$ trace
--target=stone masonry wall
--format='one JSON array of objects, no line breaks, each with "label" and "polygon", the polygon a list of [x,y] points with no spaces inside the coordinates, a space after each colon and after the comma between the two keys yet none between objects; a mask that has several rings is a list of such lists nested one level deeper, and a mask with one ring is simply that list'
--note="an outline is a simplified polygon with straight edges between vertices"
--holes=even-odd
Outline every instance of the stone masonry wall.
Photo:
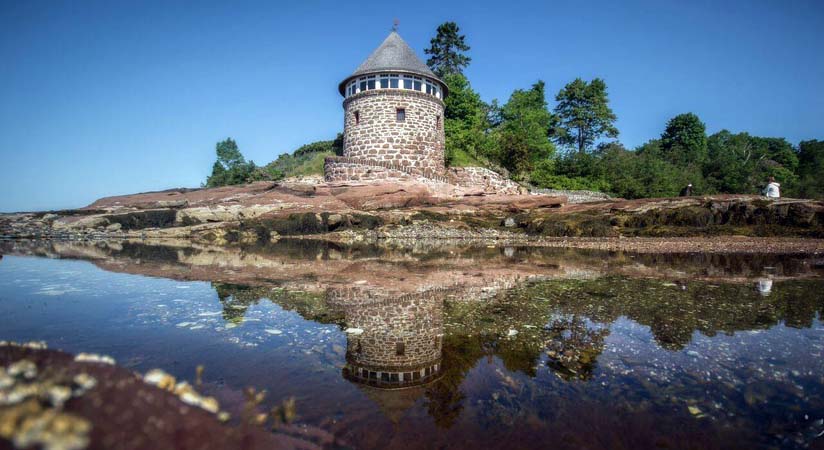
[{"label": "stone masonry wall", "polygon": [[364,181],[403,181],[413,179],[413,176],[402,171],[389,169],[383,167],[353,163],[334,161],[326,161],[324,167],[324,181],[331,182]]},{"label": "stone masonry wall", "polygon": [[399,181],[414,180],[424,183],[449,183],[448,179],[440,173],[433,172],[427,169],[413,169],[395,162],[389,162],[341,156],[330,156],[324,160],[324,180],[328,182],[371,181]]},{"label": "stone masonry wall", "polygon": [[[344,156],[398,164],[411,170],[423,170],[443,174],[444,170],[444,149],[445,137],[443,127],[444,103],[439,99],[427,94],[413,91],[389,89],[362,92],[344,100]],[[405,110],[405,121],[397,122],[396,111],[401,108]],[[359,117],[356,124],[356,111]]]},{"label": "stone masonry wall", "polygon": [[517,195],[525,192],[525,189],[513,181],[508,179],[493,171],[482,167],[451,167],[448,172],[449,177],[453,183],[459,186],[470,188],[479,188],[483,189],[485,193],[494,194]]}]

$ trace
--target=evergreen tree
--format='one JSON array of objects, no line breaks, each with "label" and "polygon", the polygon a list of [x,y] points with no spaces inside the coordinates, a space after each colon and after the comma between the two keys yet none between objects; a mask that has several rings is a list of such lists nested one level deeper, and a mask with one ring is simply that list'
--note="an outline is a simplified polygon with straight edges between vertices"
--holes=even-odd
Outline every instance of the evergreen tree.
[{"label": "evergreen tree", "polygon": [[238,166],[246,162],[236,143],[232,138],[228,138],[225,140],[217,143],[216,146],[217,161],[224,166],[227,170]]},{"label": "evergreen tree", "polygon": [[449,74],[463,74],[463,68],[468,66],[472,59],[461,52],[469,51],[470,47],[465,42],[465,36],[459,34],[459,28],[455,22],[446,22],[438,26],[436,36],[429,41],[431,45],[429,49],[425,49],[425,53],[431,56],[426,63],[433,71],[437,75],[442,78]]},{"label": "evergreen tree", "polygon": [[614,138],[618,136],[618,131],[614,124],[616,117],[608,104],[606,85],[603,80],[597,78],[588,83],[578,78],[561,89],[556,98],[558,104],[554,110],[560,122],[556,139],[560,144],[575,147],[580,152],[584,152],[593,145],[595,141],[603,136]]},{"label": "evergreen tree", "polygon": [[226,179],[226,170],[220,162],[216,161],[213,165],[212,172],[208,178],[205,184],[207,187],[211,187],[222,186],[227,184]]},{"label": "evergreen tree", "polygon": [[227,139],[216,144],[216,151],[217,159],[213,166],[212,173],[207,179],[205,186],[212,187],[242,184],[247,182],[254,181],[258,178],[256,165],[251,161],[247,162],[241,153],[235,141],[228,137]]}]

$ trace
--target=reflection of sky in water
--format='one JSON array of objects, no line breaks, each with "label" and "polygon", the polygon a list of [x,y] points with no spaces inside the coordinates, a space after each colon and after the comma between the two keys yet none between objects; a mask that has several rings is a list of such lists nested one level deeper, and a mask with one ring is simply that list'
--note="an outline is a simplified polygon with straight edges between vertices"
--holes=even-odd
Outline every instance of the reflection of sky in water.
[{"label": "reflection of sky in water", "polygon": [[[772,445],[795,446],[808,443],[824,426],[818,422],[824,418],[824,328],[819,316],[807,327],[769,326],[707,336],[694,330],[688,344],[665,350],[649,327],[622,315],[608,323],[560,309],[541,310],[540,320],[505,323],[495,329],[498,335],[481,337],[485,329],[472,328],[459,317],[444,316],[443,380],[414,393],[409,401],[350,383],[341,376],[348,341],[339,325],[314,322],[269,300],[235,302],[231,297],[221,299],[212,283],[180,281],[106,272],[86,262],[5,256],[0,265],[0,339],[46,341],[53,347],[73,352],[90,351],[113,355],[121,364],[141,370],[160,366],[179,376],[192,378],[196,364],[206,365],[207,381],[237,392],[249,385],[269,390],[272,400],[297,395],[303,421],[320,423],[366,447],[380,447],[394,442],[389,436],[411,436],[426,433],[443,444],[459,440],[467,445],[483,445],[485,439],[503,439],[515,429],[529,437],[562,431],[560,427],[600,426],[593,406],[630,419],[641,410],[662,420],[661,432],[682,427],[697,432],[717,426],[748,429],[741,438],[751,438],[769,425]],[[562,364],[555,361],[562,352],[575,353],[575,362]],[[581,364],[589,345],[594,348],[595,363]],[[659,283],[649,291],[682,288],[672,283]],[[782,291],[781,283],[770,284],[770,300]],[[518,360],[523,354],[538,355],[537,359]],[[273,299],[282,293],[278,288],[270,288]],[[523,350],[536,341],[541,347]],[[752,294],[765,293],[761,285]],[[397,422],[397,410],[405,420]]]},{"label": "reflection of sky in water", "polygon": [[[91,327],[100,330],[111,328],[116,331],[122,326],[133,328],[153,327],[174,328],[205,333],[212,339],[225,340],[241,346],[254,346],[265,343],[277,346],[286,345],[291,346],[310,335],[320,343],[326,343],[338,328],[333,325],[324,325],[304,320],[296,313],[284,310],[274,303],[263,301],[244,310],[242,320],[235,324],[222,319],[223,309],[214,288],[207,282],[181,282],[164,279],[106,272],[86,262],[14,257],[6,256],[0,265],[0,293],[6,318],[20,314],[19,306],[25,311],[36,305],[45,309],[41,312],[52,316],[47,309],[51,308],[72,314],[52,321],[42,318],[37,326],[27,329],[7,323],[21,333],[16,339],[26,339],[26,332],[34,339],[44,331],[64,329],[69,325],[77,325],[73,320],[88,322]],[[65,266],[71,266],[74,270],[64,270]],[[32,321],[38,321],[36,317],[26,317]],[[110,312],[118,313],[110,316],[104,316]]]}]

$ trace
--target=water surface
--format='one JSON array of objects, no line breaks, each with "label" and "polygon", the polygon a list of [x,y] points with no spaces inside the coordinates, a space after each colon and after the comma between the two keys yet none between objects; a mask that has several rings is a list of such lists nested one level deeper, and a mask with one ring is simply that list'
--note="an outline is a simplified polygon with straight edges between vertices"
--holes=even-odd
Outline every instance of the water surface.
[{"label": "water surface", "polygon": [[179,377],[193,379],[196,365],[204,364],[206,389],[225,404],[240,403],[245,386],[267,390],[270,407],[291,396],[297,399],[298,422],[332,432],[338,445],[359,448],[529,448],[737,448],[822,446],[824,426],[824,268],[821,259],[792,256],[738,255],[642,255],[525,248],[472,248],[385,249],[288,242],[261,248],[202,248],[121,243],[75,244],[3,243],[0,278],[0,339],[47,341],[52,348],[109,354],[120,364],[142,372],[158,366]]}]

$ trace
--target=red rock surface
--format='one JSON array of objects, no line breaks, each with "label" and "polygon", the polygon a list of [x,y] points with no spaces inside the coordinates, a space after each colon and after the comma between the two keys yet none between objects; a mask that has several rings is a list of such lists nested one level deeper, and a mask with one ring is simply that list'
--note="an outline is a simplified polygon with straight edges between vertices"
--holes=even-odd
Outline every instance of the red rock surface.
[{"label": "red rock surface", "polygon": [[[0,347],[0,365],[6,366],[24,359],[31,361],[38,367],[38,377],[69,378],[84,372],[97,380],[97,385],[83,395],[71,399],[65,404],[64,411],[88,420],[92,425],[89,448],[114,450],[163,449],[301,449],[320,448],[316,443],[270,432],[262,427],[249,425],[232,426],[221,423],[214,414],[184,403],[174,394],[145,383],[139,375],[122,367],[101,363],[77,362],[72,355],[59,351],[4,345]],[[10,444],[0,438],[0,449]]]},{"label": "red rock surface", "polygon": [[529,208],[554,207],[562,205],[566,200],[562,197],[553,197],[541,195],[476,195],[468,190],[446,185],[428,185],[414,182],[317,184],[257,182],[245,185],[193,190],[180,189],[102,198],[83,209],[90,210],[136,209],[150,209],[170,207],[199,207],[221,205],[239,205],[243,206],[262,205],[283,205],[279,212],[284,213],[313,211],[320,212],[335,212],[357,210],[365,211],[437,206],[456,207],[468,207],[474,209]]}]

